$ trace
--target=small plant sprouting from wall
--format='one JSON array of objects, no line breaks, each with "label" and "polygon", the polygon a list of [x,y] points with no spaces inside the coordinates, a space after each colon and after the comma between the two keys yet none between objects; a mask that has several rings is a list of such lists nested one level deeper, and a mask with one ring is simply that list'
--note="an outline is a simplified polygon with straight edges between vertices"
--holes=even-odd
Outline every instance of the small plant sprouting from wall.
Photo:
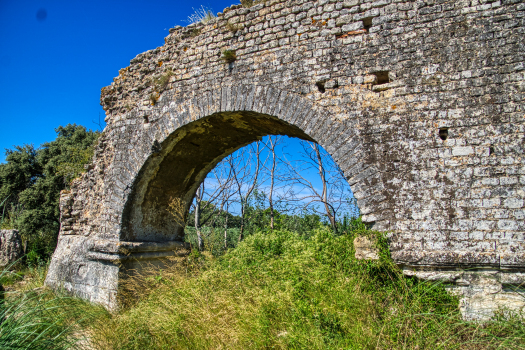
[{"label": "small plant sprouting from wall", "polygon": [[201,30],[200,28],[196,28],[192,30],[190,34],[190,37],[194,38],[201,34]]},{"label": "small plant sprouting from wall", "polygon": [[160,94],[156,92],[152,93],[151,93],[149,97],[152,107],[153,106],[156,104],[160,96]]},{"label": "small plant sprouting from wall", "polygon": [[241,0],[241,5],[245,8],[249,8],[255,5],[262,3],[266,3],[267,0]]},{"label": "small plant sprouting from wall", "polygon": [[226,26],[227,30],[233,33],[234,33],[245,28],[244,27],[242,24],[235,24],[228,22],[227,22]]},{"label": "small plant sprouting from wall", "polygon": [[154,90],[158,93],[162,92],[167,86],[169,83],[170,77],[173,76],[173,72],[171,68],[168,68],[162,76],[158,78],[153,80]]},{"label": "small plant sprouting from wall", "polygon": [[236,61],[237,58],[235,50],[224,50],[222,53],[222,57],[221,57],[224,62],[230,64]]},{"label": "small plant sprouting from wall", "polygon": [[201,6],[202,7],[196,9],[192,9],[196,12],[189,16],[187,22],[190,24],[202,23],[206,23],[212,19],[216,17],[217,16],[213,13],[212,9]]}]

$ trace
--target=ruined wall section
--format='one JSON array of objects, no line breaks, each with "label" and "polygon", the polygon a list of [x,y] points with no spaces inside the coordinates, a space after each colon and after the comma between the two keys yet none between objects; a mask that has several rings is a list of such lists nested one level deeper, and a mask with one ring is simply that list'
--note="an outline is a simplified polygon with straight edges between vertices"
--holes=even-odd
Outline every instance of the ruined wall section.
[{"label": "ruined wall section", "polygon": [[[411,266],[487,266],[522,268],[525,264],[524,230],[525,167],[523,162],[524,134],[524,4],[519,1],[410,1],[406,2],[350,0],[340,1],[274,1],[247,9],[235,5],[207,23],[171,29],[165,45],[137,56],[101,94],[101,102],[107,113],[107,127],[102,136],[92,169],[73,186],[69,199],[64,195],[63,222],[62,234],[91,235],[118,240],[122,208],[134,180],[149,155],[154,141],[163,138],[172,127],[163,120],[169,108],[187,109],[189,117],[185,123],[204,115],[209,105],[201,101],[203,96],[218,104],[253,90],[261,104],[278,104],[283,97],[286,105],[299,98],[305,99],[318,116],[310,127],[314,138],[329,151],[345,172],[367,221],[376,223],[378,228],[394,231],[391,248],[396,261]],[[221,58],[222,50],[235,50],[237,61],[226,65]]]}]

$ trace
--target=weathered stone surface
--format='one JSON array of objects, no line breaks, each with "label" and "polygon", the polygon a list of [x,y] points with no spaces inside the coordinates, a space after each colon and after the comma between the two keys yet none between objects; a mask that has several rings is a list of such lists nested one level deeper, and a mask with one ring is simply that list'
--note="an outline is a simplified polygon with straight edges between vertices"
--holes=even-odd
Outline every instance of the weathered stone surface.
[{"label": "weathered stone surface", "polygon": [[[339,164],[351,186],[365,222],[377,229],[391,231],[389,239],[392,256],[399,265],[420,270],[468,268],[507,269],[517,273],[525,269],[525,169],[524,158],[525,123],[524,6],[520,1],[481,2],[465,0],[397,2],[274,0],[246,9],[235,5],[205,24],[173,28],[162,47],[137,55],[100,94],[108,123],[97,144],[92,165],[61,199],[61,232],[46,283],[64,287],[97,302],[113,306],[118,287],[119,264],[131,258],[121,252],[100,250],[97,241],[117,243],[158,242],[155,253],[136,251],[130,255],[145,259],[171,254],[171,247],[182,240],[182,231],[165,210],[172,196],[190,202],[198,185],[218,161],[238,148],[267,134],[285,134],[319,142]],[[225,49],[235,50],[237,61],[226,65],[220,57]],[[227,24],[243,24],[235,32]]]},{"label": "weathered stone surface", "polygon": [[426,280],[443,282],[448,290],[460,298],[460,309],[465,319],[470,320],[488,320],[497,312],[504,315],[519,314],[525,312],[525,299],[524,295],[525,273],[489,270],[482,269],[478,270],[436,271],[416,271],[408,269],[404,271],[406,275],[415,276]]},{"label": "weathered stone surface", "polygon": [[23,251],[21,238],[17,230],[0,230],[0,266],[4,267],[16,261],[22,257]]},{"label": "weathered stone surface", "polygon": [[355,258],[359,260],[379,260],[378,250],[376,244],[374,240],[368,237],[364,236],[359,236],[354,239]]}]

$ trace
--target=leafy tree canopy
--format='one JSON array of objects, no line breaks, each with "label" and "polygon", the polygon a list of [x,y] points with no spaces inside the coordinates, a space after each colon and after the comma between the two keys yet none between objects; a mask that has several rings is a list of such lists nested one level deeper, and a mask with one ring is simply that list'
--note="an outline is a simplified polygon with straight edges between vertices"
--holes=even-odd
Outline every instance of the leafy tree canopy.
[{"label": "leafy tree canopy", "polygon": [[8,211],[8,215],[4,219],[2,225],[19,229],[32,250],[36,250],[39,256],[45,257],[53,252],[59,228],[59,201],[60,191],[66,188],[73,179],[79,176],[84,170],[84,165],[90,162],[93,152],[93,146],[99,135],[96,131],[87,130],[84,126],[69,124],[55,129],[57,137],[54,141],[42,144],[40,148],[35,149],[33,145],[16,146],[11,150],[6,150],[6,163],[0,165],[0,203],[8,198],[1,211]]}]

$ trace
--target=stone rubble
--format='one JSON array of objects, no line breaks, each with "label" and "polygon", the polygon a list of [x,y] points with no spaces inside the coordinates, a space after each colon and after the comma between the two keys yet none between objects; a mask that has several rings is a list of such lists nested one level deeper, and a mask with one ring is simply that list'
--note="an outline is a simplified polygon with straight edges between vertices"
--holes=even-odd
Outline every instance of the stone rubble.
[{"label": "stone rubble", "polygon": [[19,260],[23,256],[23,252],[22,241],[19,232],[16,230],[0,230],[0,267],[7,267]]}]

